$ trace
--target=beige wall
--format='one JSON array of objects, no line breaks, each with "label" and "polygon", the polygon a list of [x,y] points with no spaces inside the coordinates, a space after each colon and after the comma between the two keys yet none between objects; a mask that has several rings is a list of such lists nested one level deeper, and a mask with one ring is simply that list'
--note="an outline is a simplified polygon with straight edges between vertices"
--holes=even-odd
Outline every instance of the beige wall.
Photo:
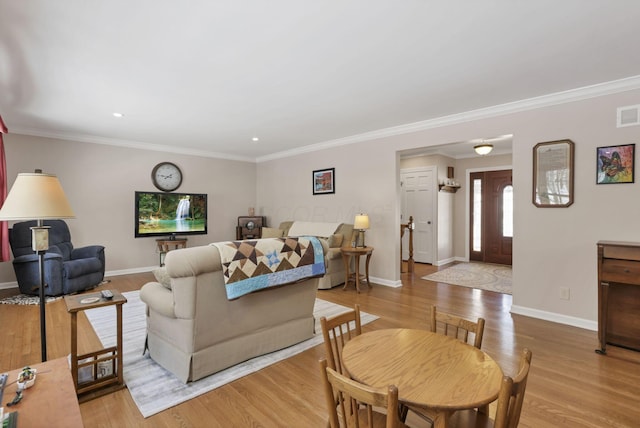
[{"label": "beige wall", "polygon": [[[150,179],[151,170],[160,161],[172,161],[182,169],[184,177],[178,192],[208,193],[208,234],[189,237],[188,246],[201,245],[216,241],[234,239],[238,215],[247,215],[247,209],[255,203],[256,164],[252,163],[191,156],[87,143],[8,134],[5,138],[5,148],[10,189],[18,172],[33,172],[36,167],[58,176],[76,216],[68,220],[74,245],[100,244],[106,246],[106,270],[112,274],[147,269],[158,265],[158,255],[155,249],[155,238],[134,238],[134,194],[136,190],[157,191]],[[0,263],[0,283],[16,281],[10,262]]]},{"label": "beige wall", "polygon": [[[371,263],[371,276],[386,283],[398,283],[399,277],[399,164],[398,151],[498,135],[513,134],[514,208],[514,282],[513,311],[594,329],[597,317],[596,258],[596,241],[603,239],[640,241],[640,212],[639,183],[614,185],[595,185],[596,150],[598,146],[636,143],[640,136],[640,127],[615,128],[616,107],[637,104],[640,99],[640,90],[620,93],[422,131],[409,134],[383,138],[281,159],[262,162],[258,166],[258,200],[266,215],[276,222],[286,219],[308,219],[334,221],[351,221],[354,213],[361,210],[370,213],[373,227],[367,232],[368,243],[376,248]],[[537,142],[570,138],[576,143],[575,202],[569,209],[537,209],[531,202],[532,172],[532,148]],[[327,167],[336,167],[336,195],[311,196],[311,170]],[[571,300],[559,300],[559,286],[571,288]],[[463,245],[456,234],[455,253],[459,254]],[[459,164],[455,175],[458,181],[465,166]],[[456,202],[466,194],[458,192]],[[459,227],[458,212],[455,227]]]},{"label": "beige wall", "polygon": [[[133,235],[133,194],[135,190],[153,190],[149,171],[160,161],[171,160],[180,165],[186,174],[180,191],[209,193],[209,236],[190,238],[190,245],[233,239],[237,215],[246,215],[247,208],[255,203],[257,214],[266,215],[271,226],[288,219],[302,220],[352,222],[357,212],[370,214],[371,228],[367,233],[367,243],[375,247],[370,273],[378,283],[399,285],[399,151],[495,135],[513,134],[514,207],[514,278],[513,311],[542,318],[593,328],[597,319],[596,242],[601,239],[640,241],[640,211],[639,184],[595,185],[596,148],[600,146],[637,143],[640,138],[640,127],[615,128],[616,107],[640,103],[640,89],[569,103],[347,145],[254,164],[248,163],[9,134],[5,140],[10,184],[18,173],[41,168],[45,171],[58,174],[77,216],[69,222],[76,245],[103,243],[107,248],[107,270],[118,272],[148,268],[158,264],[153,238],[135,239]],[[531,202],[532,172],[532,148],[537,142],[570,138],[576,143],[575,202],[569,209],[537,209]],[[312,196],[311,176],[313,170],[336,167],[336,194]],[[10,263],[1,263],[0,283],[14,280]],[[570,301],[559,299],[559,286],[570,287]],[[465,243],[456,232],[454,250],[457,257]],[[455,178],[462,183],[464,161],[458,161]],[[457,207],[466,193],[464,189],[455,195]],[[455,214],[455,228],[460,227],[459,210]]]}]

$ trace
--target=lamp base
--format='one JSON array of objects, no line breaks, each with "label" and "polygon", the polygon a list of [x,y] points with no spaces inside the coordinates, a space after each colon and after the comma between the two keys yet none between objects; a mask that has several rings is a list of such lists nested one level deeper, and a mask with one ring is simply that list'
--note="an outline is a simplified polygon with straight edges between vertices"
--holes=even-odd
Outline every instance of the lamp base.
[{"label": "lamp base", "polygon": [[365,244],[365,232],[364,230],[360,230],[358,236],[357,248],[358,247],[362,247],[363,249],[366,245]]}]

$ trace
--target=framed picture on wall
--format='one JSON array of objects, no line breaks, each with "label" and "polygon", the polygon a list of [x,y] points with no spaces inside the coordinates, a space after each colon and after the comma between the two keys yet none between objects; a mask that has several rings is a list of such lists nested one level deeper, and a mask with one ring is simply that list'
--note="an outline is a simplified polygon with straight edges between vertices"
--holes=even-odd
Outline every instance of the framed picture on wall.
[{"label": "framed picture on wall", "polygon": [[318,170],[313,171],[313,195],[324,194],[331,194],[335,193],[335,168],[330,168],[326,169]]},{"label": "framed picture on wall", "polygon": [[597,148],[597,184],[607,184],[630,183],[634,183],[635,153],[635,144],[626,144],[628,145],[606,146]]}]

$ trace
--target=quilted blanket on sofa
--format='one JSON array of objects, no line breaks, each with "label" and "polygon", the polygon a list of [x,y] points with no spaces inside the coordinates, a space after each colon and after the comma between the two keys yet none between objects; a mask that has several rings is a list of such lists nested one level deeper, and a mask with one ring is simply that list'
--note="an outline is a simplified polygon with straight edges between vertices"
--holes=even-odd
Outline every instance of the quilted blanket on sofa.
[{"label": "quilted blanket on sofa", "polygon": [[297,282],[312,277],[325,275],[324,251],[322,245],[316,237],[306,236],[304,237],[292,237],[237,241],[220,242],[211,244],[216,246],[220,253],[227,296],[231,300],[252,292],[276,286]]}]

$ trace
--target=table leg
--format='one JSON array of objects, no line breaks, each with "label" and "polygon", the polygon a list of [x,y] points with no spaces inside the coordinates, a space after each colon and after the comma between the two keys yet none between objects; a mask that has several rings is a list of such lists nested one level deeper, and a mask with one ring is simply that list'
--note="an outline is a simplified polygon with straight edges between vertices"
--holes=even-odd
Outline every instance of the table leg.
[{"label": "table leg", "polygon": [[366,279],[368,287],[371,288],[369,277],[369,264],[371,257],[371,253],[368,253],[366,257]]},{"label": "table leg", "polygon": [[74,387],[77,391],[78,387],[78,361],[77,354],[78,356],[77,347],[77,313],[72,311],[71,316],[71,343],[70,347],[71,357],[71,372],[74,384]]},{"label": "table leg", "polygon": [[433,419],[433,428],[447,428],[449,425],[449,418],[450,414],[448,411],[442,410],[437,410],[439,411],[435,411],[435,415]]},{"label": "table leg", "polygon": [[342,256],[345,269],[345,282],[343,287],[343,291],[346,289],[349,282],[350,274],[350,269],[349,265],[350,257],[349,255],[343,253]]},{"label": "table leg", "polygon": [[123,376],[123,341],[122,330],[123,326],[122,317],[122,304],[116,304],[117,318],[117,369],[118,385],[124,385]]},{"label": "table leg", "polygon": [[355,263],[355,276],[354,281],[355,279],[355,285],[357,293],[360,293],[360,289],[359,285],[360,279],[360,256],[361,255],[358,254],[354,255]]}]

